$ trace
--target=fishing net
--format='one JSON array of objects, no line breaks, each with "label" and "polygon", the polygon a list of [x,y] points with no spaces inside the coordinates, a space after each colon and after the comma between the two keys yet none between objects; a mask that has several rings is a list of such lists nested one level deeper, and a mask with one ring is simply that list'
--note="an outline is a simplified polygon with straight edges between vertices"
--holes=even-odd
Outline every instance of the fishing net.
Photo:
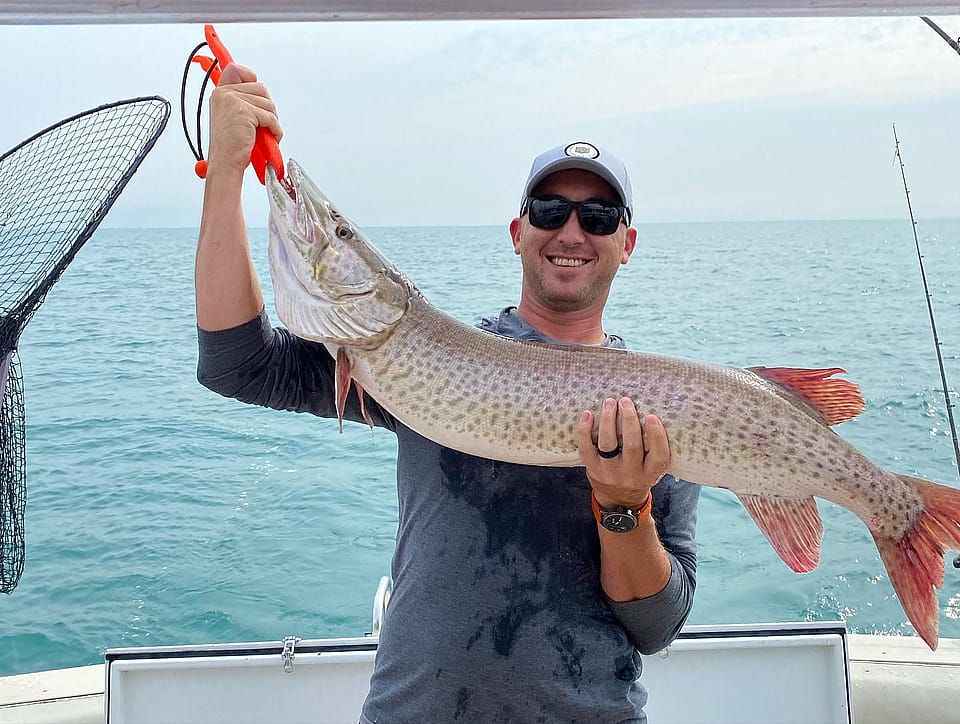
[{"label": "fishing net", "polygon": [[52,287],[86,241],[90,238],[164,129],[170,113],[169,102],[156,96],[122,101],[94,108],[62,121],[34,135],[0,157],[0,390],[2,397],[0,417],[0,592],[9,593],[17,586],[24,566],[24,516],[26,496],[24,396],[21,371],[16,351],[20,335]]}]

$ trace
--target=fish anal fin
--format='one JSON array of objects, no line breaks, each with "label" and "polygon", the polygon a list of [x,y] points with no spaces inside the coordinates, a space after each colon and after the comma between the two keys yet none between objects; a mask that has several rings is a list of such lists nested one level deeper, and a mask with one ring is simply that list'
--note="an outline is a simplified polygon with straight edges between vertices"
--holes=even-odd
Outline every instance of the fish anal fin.
[{"label": "fish anal fin", "polygon": [[942,587],[945,574],[943,556],[947,550],[960,550],[960,490],[904,475],[897,475],[900,480],[916,488],[923,500],[924,508],[911,528],[898,541],[872,532],[892,585],[910,621],[919,635],[933,651],[938,646],[938,602],[935,590]]},{"label": "fish anal fin", "polygon": [[814,498],[793,498],[740,494],[739,499],[782,560],[795,572],[804,573],[812,571],[818,565],[823,529]]},{"label": "fish anal fin", "polygon": [[352,365],[343,347],[339,347],[337,352],[336,363],[335,381],[336,399],[336,407],[339,424],[339,430],[342,435],[343,432],[343,418],[346,400],[348,396],[352,380]]},{"label": "fish anal fin", "polygon": [[832,378],[835,374],[846,374],[842,368],[808,369],[784,367],[767,367],[759,366],[746,368],[750,371],[790,391],[808,403],[823,415],[828,425],[834,425],[851,419],[862,413],[865,408],[865,401],[859,387],[848,380]]}]

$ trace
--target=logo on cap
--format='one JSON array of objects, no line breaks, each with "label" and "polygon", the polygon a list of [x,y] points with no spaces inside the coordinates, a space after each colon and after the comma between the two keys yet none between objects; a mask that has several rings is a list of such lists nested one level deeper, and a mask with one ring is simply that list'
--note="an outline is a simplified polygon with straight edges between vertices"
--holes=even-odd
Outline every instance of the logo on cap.
[{"label": "logo on cap", "polygon": [[574,142],[565,147],[564,151],[565,155],[594,159],[599,157],[600,153],[598,149],[591,144],[584,142]]}]

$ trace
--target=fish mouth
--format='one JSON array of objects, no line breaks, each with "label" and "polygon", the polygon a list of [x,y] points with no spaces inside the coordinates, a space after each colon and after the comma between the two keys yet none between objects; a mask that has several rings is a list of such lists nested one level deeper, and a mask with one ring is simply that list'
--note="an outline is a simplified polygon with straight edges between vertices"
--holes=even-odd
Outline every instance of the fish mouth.
[{"label": "fish mouth", "polygon": [[268,168],[267,179],[270,200],[271,262],[275,264],[286,289],[299,295],[301,299],[335,305],[358,300],[373,294],[373,280],[362,278],[352,283],[340,282],[333,288],[315,283],[317,265],[333,242],[333,227],[338,225],[338,212],[329,205],[329,201],[315,186],[298,163],[290,158],[286,166],[286,177],[279,179],[272,167]]},{"label": "fish mouth", "polygon": [[294,244],[299,255],[307,257],[307,249],[314,248],[319,241],[325,247],[323,231],[330,222],[330,214],[322,199],[315,199],[307,187],[309,182],[303,170],[295,160],[289,159],[286,165],[286,175],[280,179],[272,167],[267,168],[266,181],[271,209],[271,218],[285,244]]}]

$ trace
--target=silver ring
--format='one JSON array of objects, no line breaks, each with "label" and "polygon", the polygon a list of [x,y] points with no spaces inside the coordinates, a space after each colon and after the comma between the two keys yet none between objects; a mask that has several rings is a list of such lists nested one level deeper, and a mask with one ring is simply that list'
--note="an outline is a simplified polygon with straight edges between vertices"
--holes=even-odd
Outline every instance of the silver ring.
[{"label": "silver ring", "polygon": [[607,451],[602,450],[598,448],[597,450],[598,454],[601,458],[607,459],[611,459],[616,457],[620,455],[622,451],[622,446],[618,445],[615,449]]}]

